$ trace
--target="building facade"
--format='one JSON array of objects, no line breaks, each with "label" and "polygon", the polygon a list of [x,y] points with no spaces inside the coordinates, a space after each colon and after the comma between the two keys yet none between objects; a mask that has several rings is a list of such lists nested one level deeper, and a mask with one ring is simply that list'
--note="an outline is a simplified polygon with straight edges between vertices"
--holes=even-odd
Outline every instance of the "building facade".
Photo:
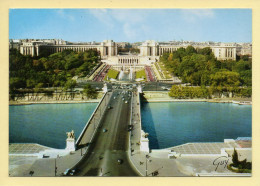
[{"label": "building facade", "polygon": [[117,47],[116,43],[111,40],[106,40],[100,43],[88,44],[71,44],[57,43],[59,44],[53,43],[47,43],[42,41],[28,42],[23,42],[23,43],[20,47],[20,53],[24,55],[38,56],[40,55],[42,51],[45,51],[49,54],[60,52],[64,51],[69,49],[78,52],[83,52],[90,49],[96,50],[100,52],[101,57],[109,56],[113,56],[117,55]]},{"label": "building facade", "polygon": [[158,42],[152,40],[148,40],[140,44],[138,47],[140,50],[140,55],[118,55],[118,47],[122,42],[118,44],[112,40],[104,40],[103,42],[75,43],[70,43],[66,41],[53,39],[45,40],[10,40],[9,44],[9,48],[15,48],[19,49],[21,54],[25,55],[38,56],[42,54],[40,53],[46,52],[49,54],[60,52],[69,49],[78,52],[83,52],[87,50],[91,49],[95,50],[99,52],[102,59],[114,64],[148,64],[159,60],[159,57],[164,53],[170,53],[175,51],[180,48],[187,48],[188,46],[192,46],[196,49],[210,47],[215,56],[219,60],[236,60],[237,55],[252,55],[252,44],[248,43],[244,44],[225,43],[205,42],[180,41]]},{"label": "building facade", "polygon": [[188,46],[192,46],[196,49],[208,47],[210,47],[215,56],[218,60],[227,60],[231,59],[232,60],[236,60],[236,47],[234,44],[222,43],[218,45],[208,45],[210,44],[194,45],[189,43],[187,44],[179,44],[177,45],[173,43],[159,43],[152,40],[147,40],[149,41],[145,41],[140,47],[140,55],[143,56],[160,56],[164,53],[171,53],[175,51],[177,51],[178,48],[187,48]]}]

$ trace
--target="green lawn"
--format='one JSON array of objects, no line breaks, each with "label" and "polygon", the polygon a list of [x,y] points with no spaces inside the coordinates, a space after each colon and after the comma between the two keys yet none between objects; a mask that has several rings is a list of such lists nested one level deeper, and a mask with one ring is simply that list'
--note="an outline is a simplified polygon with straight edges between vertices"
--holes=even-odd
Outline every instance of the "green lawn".
[{"label": "green lawn", "polygon": [[167,73],[167,70],[165,66],[164,66],[162,62],[158,62],[158,64],[166,77],[166,79],[170,79],[172,77],[168,71]]},{"label": "green lawn", "polygon": [[136,79],[140,78],[144,78],[145,82],[147,78],[146,79],[145,69],[142,70],[136,72]]},{"label": "green lawn", "polygon": [[104,79],[105,80],[107,80],[107,76],[110,78],[117,79],[117,77],[119,73],[119,71],[113,69],[109,69],[108,73],[107,74]]}]

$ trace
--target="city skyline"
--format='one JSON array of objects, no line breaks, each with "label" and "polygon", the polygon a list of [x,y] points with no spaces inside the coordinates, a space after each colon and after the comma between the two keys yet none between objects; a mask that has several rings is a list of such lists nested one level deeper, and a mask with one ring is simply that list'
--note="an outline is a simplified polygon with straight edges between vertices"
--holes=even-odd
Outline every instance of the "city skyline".
[{"label": "city skyline", "polygon": [[61,39],[73,42],[84,42],[95,41],[99,42],[108,39],[112,39],[116,42],[140,42],[145,40],[168,41],[183,41],[205,42],[209,41],[218,42],[232,42],[243,43],[252,42],[252,9],[9,9],[9,39]]}]

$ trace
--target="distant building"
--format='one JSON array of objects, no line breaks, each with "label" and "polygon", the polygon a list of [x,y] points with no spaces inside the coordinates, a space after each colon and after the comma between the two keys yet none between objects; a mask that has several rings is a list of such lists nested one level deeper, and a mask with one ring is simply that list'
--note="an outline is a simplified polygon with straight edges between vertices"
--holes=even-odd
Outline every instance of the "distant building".
[{"label": "distant building", "polygon": [[180,48],[187,48],[188,46],[192,46],[197,49],[200,48],[210,47],[216,58],[220,60],[226,60],[230,59],[232,60],[236,60],[236,48],[235,44],[225,43],[218,44],[213,45],[208,43],[203,43],[183,42],[161,42],[163,43],[156,42],[152,40],[148,40],[143,43],[140,47],[140,55],[143,56],[161,56],[163,53],[168,52],[173,52]]},{"label": "distant building", "polygon": [[101,56],[113,56],[117,55],[117,46],[113,40],[106,40],[100,43],[83,44],[79,43],[67,43],[61,40],[41,40],[37,41],[23,42],[20,46],[20,53],[24,55],[39,56],[41,53],[41,51],[46,51],[50,54],[64,51],[65,50],[70,49],[74,51],[81,52],[91,49],[99,51]]},{"label": "distant building", "polygon": [[116,43],[118,47],[124,48],[129,45],[131,44],[127,42],[118,42]]},{"label": "distant building", "polygon": [[9,40],[9,49],[15,49],[19,50],[20,49],[21,41],[19,40],[11,40],[13,39]]},{"label": "distant building", "polygon": [[252,56],[252,44],[250,43],[240,43],[242,44],[237,44],[237,55],[240,55],[238,56],[243,55],[247,55]]},{"label": "distant building", "polygon": [[166,52],[173,52],[182,47],[187,48],[188,46],[192,46],[197,49],[207,47],[211,48],[215,56],[219,60],[236,60],[236,55],[252,55],[252,43],[234,43],[206,42],[180,41],[157,42],[153,40],[148,40],[144,42],[137,42],[130,45],[135,48],[140,48],[140,54],[128,56],[128,55],[123,56],[118,54],[118,47],[124,47],[128,45],[128,42],[118,42],[116,43],[112,40],[105,40],[102,42],[69,42],[59,39],[23,39],[21,40],[9,40],[9,48],[15,48],[19,50],[21,54],[25,55],[38,56],[44,51],[50,54],[65,51],[63,50],[70,49],[79,52],[83,52],[90,49],[97,50],[102,58],[102,59],[110,61],[112,63],[123,63],[128,62],[131,64],[134,62],[149,64],[152,62],[158,61],[161,55]]}]

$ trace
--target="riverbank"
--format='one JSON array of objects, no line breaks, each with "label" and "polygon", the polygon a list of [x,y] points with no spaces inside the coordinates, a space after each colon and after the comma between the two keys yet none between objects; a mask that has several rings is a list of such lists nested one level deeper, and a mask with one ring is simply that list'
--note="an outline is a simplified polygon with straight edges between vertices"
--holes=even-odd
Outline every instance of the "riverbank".
[{"label": "riverbank", "polygon": [[40,104],[63,104],[80,103],[96,103],[100,102],[101,99],[92,99],[88,100],[84,100],[82,101],[76,100],[66,100],[50,101],[9,101],[9,106],[14,105],[23,105]]},{"label": "riverbank", "polygon": [[32,95],[20,97],[16,96],[13,100],[9,100],[9,105],[22,105],[41,104],[62,104],[81,103],[96,103],[100,102],[101,99],[104,94],[102,93],[104,92],[99,92],[96,99],[89,99],[84,96],[81,94],[75,94],[72,99],[69,95],[64,94],[49,96],[43,95],[45,94],[40,93],[36,95]]},{"label": "riverbank", "polygon": [[204,99],[200,99],[196,98],[192,99],[175,99],[169,96],[167,91],[144,91],[142,102],[203,102],[222,103],[229,103],[244,104],[251,105],[252,103],[252,98],[242,98],[236,97],[238,98],[222,98]]}]

